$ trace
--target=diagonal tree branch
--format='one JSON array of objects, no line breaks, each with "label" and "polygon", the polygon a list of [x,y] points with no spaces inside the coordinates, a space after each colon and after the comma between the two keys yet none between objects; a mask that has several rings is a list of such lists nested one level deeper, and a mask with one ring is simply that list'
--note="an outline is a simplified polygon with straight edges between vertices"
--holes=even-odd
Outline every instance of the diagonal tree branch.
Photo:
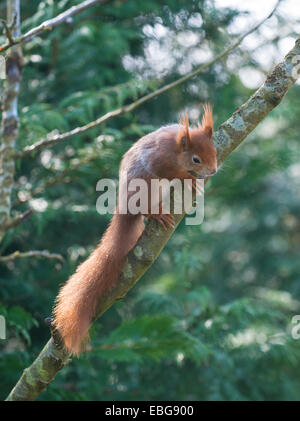
[{"label": "diagonal tree branch", "polygon": [[44,138],[31,145],[27,146],[19,153],[14,154],[17,158],[25,156],[33,152],[36,152],[44,148],[49,147],[62,142],[71,137],[77,135],[84,133],[91,129],[96,127],[113,118],[123,115],[132,111],[138,107],[152,99],[185,82],[197,75],[204,72],[209,67],[229,54],[237,48],[247,36],[254,32],[267,20],[274,14],[278,6],[282,0],[278,0],[275,6],[272,10],[269,15],[262,20],[241,36],[226,49],[208,62],[182,77],[142,97],[128,105],[116,109],[109,112],[95,120],[83,126],[78,127],[64,133],[53,135],[49,134]]},{"label": "diagonal tree branch", "polygon": [[[296,64],[300,57],[300,36],[296,42],[294,47],[287,55],[281,63],[277,65],[269,75],[264,83],[251,97],[248,101],[244,104],[226,121],[220,127],[214,135],[214,140],[218,150],[218,164],[220,165],[226,158],[245,138],[280,102],[299,76]],[[127,257],[127,262],[118,282],[112,290],[101,298],[98,305],[98,317],[104,313],[117,300],[125,296],[147,269],[151,266],[174,231],[174,229],[162,230],[151,220],[147,225],[137,244]],[[7,398],[7,400],[34,400],[53,380],[58,371],[62,369],[69,361],[69,355],[62,347],[57,337],[53,335],[31,366],[25,369],[20,379]],[[179,215],[174,215],[177,226],[184,216]]]},{"label": "diagonal tree branch", "polygon": [[97,4],[105,3],[108,0],[86,0],[78,5],[74,6],[62,13],[57,16],[42,23],[38,26],[30,30],[24,34],[13,37],[8,35],[11,33],[7,31],[8,27],[2,20],[3,25],[4,24],[8,40],[7,42],[0,46],[0,52],[2,52],[14,45],[27,42],[33,38],[46,32],[51,30],[55,27],[67,21],[76,15]]}]

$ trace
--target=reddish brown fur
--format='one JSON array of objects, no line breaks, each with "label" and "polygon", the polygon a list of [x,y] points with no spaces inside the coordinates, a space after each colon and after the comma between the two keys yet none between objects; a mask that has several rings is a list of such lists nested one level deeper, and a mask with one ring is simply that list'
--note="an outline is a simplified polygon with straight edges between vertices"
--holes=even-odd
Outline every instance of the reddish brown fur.
[{"label": "reddish brown fur", "polygon": [[137,240],[142,231],[143,224],[140,215],[123,215],[115,214],[99,245],[92,253],[89,258],[80,265],[68,281],[59,292],[54,310],[55,322],[55,326],[58,330],[64,342],[66,348],[74,354],[79,354],[82,350],[84,345],[89,339],[88,331],[91,322],[95,316],[98,302],[103,293],[113,287],[118,278],[125,261],[126,256]]},{"label": "reddish brown fur", "polygon": [[[101,296],[109,291],[116,283],[125,262],[126,256],[136,243],[143,230],[142,215],[121,214],[117,213],[112,220],[100,243],[87,260],[81,264],[60,291],[58,295],[54,312],[54,324],[61,336],[67,349],[74,354],[79,354],[88,339],[89,325],[96,316],[98,303]],[[217,168],[216,150],[212,142],[213,121],[211,107],[205,104],[202,124],[198,123],[198,128],[190,128],[187,110],[179,125],[167,126],[145,136],[135,143],[124,156],[120,169],[120,192],[128,188],[125,178],[126,173],[128,182],[135,178],[141,178],[147,182],[149,189],[152,178],[183,179],[196,179],[196,177],[205,178],[215,173]],[[156,218],[164,227],[172,226],[172,215],[151,215],[149,202],[149,213],[143,216]],[[136,192],[128,192],[128,200],[131,195]],[[195,157],[199,158],[199,163],[194,162]]]}]

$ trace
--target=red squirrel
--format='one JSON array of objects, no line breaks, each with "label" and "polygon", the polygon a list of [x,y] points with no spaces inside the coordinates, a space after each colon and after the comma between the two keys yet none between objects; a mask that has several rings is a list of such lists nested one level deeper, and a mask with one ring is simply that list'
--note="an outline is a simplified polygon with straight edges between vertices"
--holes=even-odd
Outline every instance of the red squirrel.
[{"label": "red squirrel", "polygon": [[[172,214],[151,214],[151,197],[148,213],[144,215],[122,214],[117,206],[116,211],[100,243],[87,259],[83,262],[60,290],[55,304],[53,325],[58,332],[67,350],[73,354],[79,354],[83,349],[89,338],[89,327],[96,314],[98,302],[101,296],[115,285],[123,268],[127,254],[135,245],[144,228],[143,217],[154,218],[165,228],[173,226],[174,222]],[[212,142],[213,124],[212,108],[205,104],[202,122],[196,127],[189,127],[189,120],[187,111],[177,124],[163,127],[139,139],[125,154],[121,163],[119,177],[119,189],[127,188],[129,181],[137,178],[145,180],[149,186],[153,178],[171,180],[176,178],[182,180],[189,179],[194,182],[198,178],[206,178],[216,173],[217,169],[217,163],[216,150]],[[125,173],[127,177],[127,182],[121,183]],[[127,191],[127,200],[134,193]]]}]

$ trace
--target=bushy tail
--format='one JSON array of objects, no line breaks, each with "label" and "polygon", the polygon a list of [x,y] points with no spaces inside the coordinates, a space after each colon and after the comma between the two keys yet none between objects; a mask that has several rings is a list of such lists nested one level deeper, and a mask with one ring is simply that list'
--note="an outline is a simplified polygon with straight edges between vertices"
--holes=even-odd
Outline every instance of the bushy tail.
[{"label": "bushy tail", "polygon": [[116,282],[124,265],[126,256],[136,243],[143,229],[142,217],[139,215],[125,215],[116,213],[113,217],[110,224],[97,248],[93,251],[89,258],[80,265],[59,292],[54,310],[54,325],[64,342],[65,347],[73,354],[79,354],[83,349],[83,345],[88,341],[89,337],[88,331],[91,322],[96,315],[97,305],[102,294],[113,286]]}]

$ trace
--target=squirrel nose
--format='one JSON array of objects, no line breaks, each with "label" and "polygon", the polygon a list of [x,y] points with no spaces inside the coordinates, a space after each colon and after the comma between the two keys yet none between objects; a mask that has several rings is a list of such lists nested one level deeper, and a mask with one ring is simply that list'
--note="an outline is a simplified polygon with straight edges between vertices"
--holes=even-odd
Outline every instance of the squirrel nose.
[{"label": "squirrel nose", "polygon": [[213,175],[217,172],[217,169],[215,168],[210,170],[210,174]]}]

